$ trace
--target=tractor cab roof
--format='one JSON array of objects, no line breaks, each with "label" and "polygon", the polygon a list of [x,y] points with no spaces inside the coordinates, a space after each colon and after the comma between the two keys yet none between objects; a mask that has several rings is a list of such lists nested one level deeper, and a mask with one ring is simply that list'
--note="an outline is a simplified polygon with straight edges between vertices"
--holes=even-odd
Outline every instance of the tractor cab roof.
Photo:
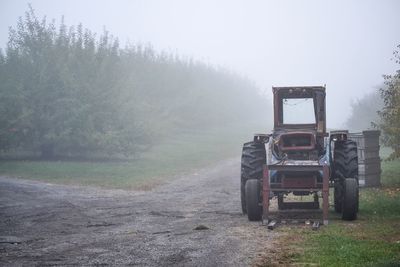
[{"label": "tractor cab roof", "polygon": [[321,86],[294,86],[292,87],[272,87],[272,88],[274,95],[278,94],[283,97],[288,98],[313,98],[315,93],[316,92],[320,92],[324,94],[325,94],[326,88]]},{"label": "tractor cab roof", "polygon": [[[274,98],[274,131],[291,130],[312,130],[317,132],[317,134],[326,135],[326,109],[325,98],[326,90],[325,86],[294,86],[292,87],[272,87]],[[295,100],[298,99],[305,100],[312,99],[313,103],[311,107],[314,119],[310,122],[305,123],[302,112],[292,115],[292,120],[288,121],[284,116],[289,117],[285,113],[285,106],[289,104],[289,100]],[[300,122],[292,122],[296,119]]]}]

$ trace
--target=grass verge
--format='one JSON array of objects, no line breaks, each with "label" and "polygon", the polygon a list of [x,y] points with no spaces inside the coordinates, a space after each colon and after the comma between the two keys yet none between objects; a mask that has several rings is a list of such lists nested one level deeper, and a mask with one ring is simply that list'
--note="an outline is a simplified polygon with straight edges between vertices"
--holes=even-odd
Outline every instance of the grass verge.
[{"label": "grass verge", "polygon": [[155,146],[135,160],[130,161],[98,162],[49,161],[15,160],[6,160],[0,161],[0,175],[45,181],[46,182],[63,184],[90,185],[112,188],[139,189],[149,189],[179,174],[183,175],[188,172],[217,162],[230,157],[239,157],[241,152],[241,144],[252,137],[255,126],[240,127],[236,126],[230,126],[225,128],[215,129],[207,129],[203,131],[181,133],[177,136],[172,136],[165,141]]},{"label": "grass verge", "polygon": [[398,160],[388,161],[382,161],[381,166],[382,171],[381,178],[382,185],[388,187],[400,187],[400,159],[396,159]]},{"label": "grass verge", "polygon": [[265,266],[276,265],[315,266],[400,266],[400,160],[382,163],[382,188],[364,188],[360,190],[360,207],[357,220],[349,222],[341,220],[339,215],[331,211],[330,215],[330,224],[317,231],[312,231],[310,227],[302,226],[287,226],[276,229],[282,233],[282,237],[277,242],[277,246],[281,248],[275,256],[265,262]]},{"label": "grass verge", "polygon": [[340,218],[335,218],[330,226],[324,227],[319,232],[311,232],[305,239],[303,243],[304,250],[303,253],[298,255],[296,261],[307,265],[332,266],[391,266],[396,264],[400,264],[400,215],[399,211],[400,203],[400,194],[399,187],[395,189],[365,189],[361,191],[360,210],[358,220],[351,222],[345,222],[340,220]]}]

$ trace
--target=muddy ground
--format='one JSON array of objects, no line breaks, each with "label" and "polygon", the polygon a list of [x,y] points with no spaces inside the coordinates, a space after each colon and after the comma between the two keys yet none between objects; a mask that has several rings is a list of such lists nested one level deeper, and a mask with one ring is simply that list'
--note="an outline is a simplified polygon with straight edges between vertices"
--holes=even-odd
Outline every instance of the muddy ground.
[{"label": "muddy ground", "polygon": [[[217,165],[177,179],[146,192],[118,190],[107,190],[90,187],[56,185],[6,177],[0,177],[0,265],[95,265],[99,264],[114,265],[164,266],[251,266],[266,254],[279,234],[275,231],[269,231],[258,222],[248,222],[247,218],[241,214],[239,187],[239,160],[231,159]],[[205,226],[203,230],[194,230],[199,226]]]}]

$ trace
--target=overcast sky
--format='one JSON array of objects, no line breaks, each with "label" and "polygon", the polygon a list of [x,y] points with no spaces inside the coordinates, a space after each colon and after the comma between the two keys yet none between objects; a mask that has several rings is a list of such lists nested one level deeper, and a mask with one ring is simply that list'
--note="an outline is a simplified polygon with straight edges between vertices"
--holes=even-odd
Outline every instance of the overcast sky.
[{"label": "overcast sky", "polygon": [[0,47],[4,48],[8,38],[8,27],[16,25],[18,17],[24,15],[29,1],[39,17],[45,16],[58,20],[64,14],[66,25],[75,25],[82,22],[84,26],[95,32],[101,32],[104,26],[124,44],[127,41],[134,43],[149,43],[158,50],[172,51],[217,65],[226,67],[250,78],[261,88],[266,90],[270,94],[271,86],[308,85],[327,85],[328,127],[341,127],[350,111],[350,101],[376,89],[383,81],[382,74],[391,74],[398,68],[391,59],[393,51],[400,42],[400,1],[296,1],[222,1],[212,0],[186,1],[164,0],[122,1],[34,0],[26,1],[0,0]]}]

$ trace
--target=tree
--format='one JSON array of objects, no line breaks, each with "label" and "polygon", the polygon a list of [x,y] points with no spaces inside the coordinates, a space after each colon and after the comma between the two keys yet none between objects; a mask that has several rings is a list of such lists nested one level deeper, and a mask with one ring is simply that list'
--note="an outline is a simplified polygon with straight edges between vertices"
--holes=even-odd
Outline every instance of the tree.
[{"label": "tree", "polygon": [[374,123],[378,123],[380,119],[377,113],[383,106],[383,102],[380,98],[380,94],[378,90],[373,92],[365,95],[362,98],[352,102],[351,106],[352,112],[346,123],[347,127],[352,131],[361,131],[374,128]]},{"label": "tree", "polygon": [[[383,135],[383,143],[393,149],[393,153],[390,155],[389,159],[394,159],[400,157],[400,69],[392,75],[384,75],[385,83],[386,87],[380,89],[380,93],[384,103],[384,107],[378,113],[382,121],[377,125],[382,131]],[[400,65],[400,45],[398,45],[396,50],[393,53],[394,57],[393,59],[396,63]]]},{"label": "tree", "polygon": [[15,29],[11,29],[5,56],[0,55],[0,75],[1,79],[0,96],[0,149],[5,150],[19,147],[27,151],[40,152],[43,157],[50,158],[57,154],[81,155],[100,152],[110,154],[120,153],[133,154],[143,146],[142,142],[149,142],[149,133],[139,124],[134,121],[136,117],[132,114],[128,119],[122,114],[124,105],[118,97],[119,82],[123,77],[118,40],[109,35],[106,30],[97,40],[93,33],[79,25],[76,31],[73,26],[69,30],[62,20],[57,30],[54,22],[47,23],[46,18],[38,20],[31,5],[23,18],[20,18]]},{"label": "tree", "polygon": [[10,29],[9,41],[4,54],[0,51],[0,151],[17,149],[38,154],[48,158],[56,156],[136,156],[163,138],[186,131],[193,132],[209,128],[224,127],[232,123],[245,124],[251,120],[264,121],[258,118],[269,109],[266,100],[259,95],[257,87],[247,79],[236,74],[207,64],[164,52],[158,53],[149,45],[130,45],[121,49],[118,40],[105,30],[99,36],[80,25],[68,28],[63,18],[58,26],[54,21],[49,22],[44,18],[39,20],[30,6],[24,17],[19,19],[16,27]]}]

